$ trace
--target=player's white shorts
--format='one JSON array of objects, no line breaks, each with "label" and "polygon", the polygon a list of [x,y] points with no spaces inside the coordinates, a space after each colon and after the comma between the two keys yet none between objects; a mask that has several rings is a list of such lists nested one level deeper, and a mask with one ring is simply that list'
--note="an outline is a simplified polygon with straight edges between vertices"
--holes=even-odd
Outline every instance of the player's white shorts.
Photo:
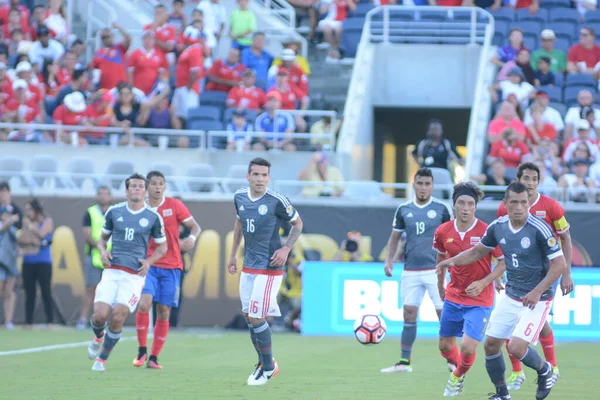
[{"label": "player's white shorts", "polygon": [[538,341],[540,333],[550,311],[552,307],[552,300],[542,300],[538,302],[533,310],[526,307],[520,302],[513,299],[505,295],[497,304],[491,315],[487,328],[486,335],[500,339],[509,339],[514,336],[535,345]]},{"label": "player's white shorts", "polygon": [[143,287],[145,282],[145,278],[138,275],[115,269],[105,269],[103,272],[101,282],[97,285],[94,303],[99,302],[108,303],[113,309],[116,304],[122,304],[128,306],[130,312],[134,312],[139,301]]},{"label": "player's white shorts", "polygon": [[277,297],[282,281],[282,275],[274,276],[258,274],[254,274],[242,272],[240,279],[240,297],[242,305],[242,311],[251,317],[256,318],[264,318],[267,316],[281,316],[280,310],[277,301]]},{"label": "player's white shorts", "polygon": [[199,106],[199,95],[192,89],[190,90],[186,87],[179,87],[175,89],[173,96],[172,103],[175,109],[175,115],[180,118],[187,119],[188,110]]},{"label": "player's white shorts", "polygon": [[400,282],[400,290],[402,305],[413,306],[419,307],[421,304],[426,292],[428,293],[436,309],[441,310],[443,307],[443,302],[440,297],[437,285],[437,276],[435,270],[415,271],[408,271],[404,270]]}]

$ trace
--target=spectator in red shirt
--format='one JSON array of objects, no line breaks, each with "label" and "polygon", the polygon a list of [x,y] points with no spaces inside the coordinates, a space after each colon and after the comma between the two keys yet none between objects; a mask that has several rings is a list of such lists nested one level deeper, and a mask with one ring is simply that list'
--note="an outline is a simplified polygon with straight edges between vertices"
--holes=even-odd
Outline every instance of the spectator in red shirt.
[{"label": "spectator in red shirt", "polygon": [[27,26],[29,25],[29,18],[30,14],[27,6],[20,4],[20,0],[10,0],[8,5],[4,6],[5,7],[0,8],[0,24],[4,26],[9,23],[9,13],[12,8],[16,8],[20,13],[21,21],[22,25]]},{"label": "spectator in red shirt", "polygon": [[544,108],[536,103],[533,103],[529,110],[533,120],[532,124],[527,126],[526,140],[529,144],[536,145],[543,139],[548,139],[552,141],[556,140],[556,130],[552,124],[545,122],[543,118]]},{"label": "spectator in red shirt", "polygon": [[18,79],[13,83],[12,88],[14,96],[7,101],[3,108],[3,113],[2,118],[4,122],[21,123],[41,123],[41,113],[37,103],[29,97],[27,82],[21,79]]},{"label": "spectator in red shirt", "polygon": [[242,72],[247,68],[239,62],[240,58],[240,51],[236,48],[231,48],[228,53],[227,60],[220,59],[216,60],[207,74],[207,81],[206,90],[215,91],[221,91],[228,92],[234,87],[238,86],[241,80]]},{"label": "spectator in red shirt", "polygon": [[280,56],[282,62],[280,66],[274,65],[269,69],[267,87],[272,86],[279,70],[281,68],[287,69],[290,73],[289,84],[296,86],[300,91],[306,95],[308,95],[308,81],[307,77],[296,61],[296,53],[291,49],[283,49]]},{"label": "spectator in red shirt", "polygon": [[[175,28],[167,23],[169,16],[168,12],[165,6],[161,4],[157,4],[154,9],[154,21],[150,24],[147,25],[142,29],[154,32],[156,42],[156,46],[165,56],[175,50],[178,35],[176,28]],[[171,63],[175,60],[173,56],[166,57]]]},{"label": "spectator in red shirt", "polygon": [[323,33],[325,41],[330,44],[330,51],[328,57],[332,59],[340,59],[339,47],[341,40],[342,21],[346,19],[348,14],[348,10],[354,11],[356,8],[356,3],[352,0],[327,0],[321,2],[320,11],[321,15],[326,14],[325,18],[318,23],[318,27]]},{"label": "spectator in red shirt", "polygon": [[56,75],[56,79],[60,87],[61,87],[71,82],[75,69],[77,62],[77,57],[75,53],[69,50],[64,54],[62,59],[61,66],[57,71]]},{"label": "spectator in red shirt", "polygon": [[24,21],[21,17],[21,13],[18,8],[10,8],[8,16],[8,22],[2,25],[2,31],[6,39],[11,38],[13,31],[17,30],[22,33],[22,39],[26,40],[31,41],[30,27],[27,20]]},{"label": "spectator in red shirt", "polygon": [[185,122],[188,110],[199,105],[199,97],[200,91],[199,82],[203,75],[203,51],[199,44],[183,45],[187,46],[180,55],[178,60],[175,75],[175,89],[172,102],[175,109],[175,114]]},{"label": "spectator in red shirt", "polygon": [[581,27],[579,35],[580,41],[569,48],[567,59],[567,71],[570,73],[588,73],[593,75],[595,79],[598,79],[600,72],[600,65],[597,64],[600,62],[600,46],[595,44],[595,33],[593,29],[589,27]]},{"label": "spectator in red shirt", "polygon": [[110,28],[103,29],[101,33],[101,39],[104,47],[98,49],[90,65],[90,69],[96,69],[100,71],[99,88],[109,90],[116,87],[117,83],[127,80],[126,71],[126,54],[131,42],[131,36],[121,27],[117,23],[113,23],[113,28],[119,30],[124,40],[118,44],[114,45],[114,36]]},{"label": "spectator in red shirt", "polygon": [[142,37],[143,47],[135,50],[131,53],[129,57],[128,80],[129,84],[143,91],[147,95],[151,94],[152,90],[159,80],[162,80],[169,69],[169,65],[164,54],[155,48],[155,40],[153,31],[144,31]]},{"label": "spectator in red shirt", "polygon": [[515,105],[505,100],[501,105],[494,119],[490,123],[488,129],[488,140],[491,145],[502,138],[502,133],[506,128],[510,128],[514,129],[521,139],[525,139],[525,127],[517,115]]},{"label": "spectator in red shirt", "polygon": [[492,144],[488,158],[488,165],[491,165],[494,159],[499,158],[503,159],[507,168],[517,168],[521,161],[522,157],[530,153],[529,149],[525,143],[519,139],[515,130],[511,128],[508,128],[503,131],[502,136],[503,140],[499,140]]},{"label": "spectator in red shirt", "polygon": [[255,79],[256,74],[254,70],[250,69],[246,69],[242,75],[242,83],[236,87],[232,88],[229,92],[226,103],[227,107],[247,109],[259,109],[263,107],[266,102],[265,92],[261,89],[254,86],[256,78]]},{"label": "spectator in red shirt", "polygon": [[[104,89],[99,89],[91,98],[86,110],[86,117],[83,121],[83,125],[89,128],[92,127],[108,127],[110,124],[114,116],[112,106],[114,99],[110,92]],[[106,144],[107,140],[105,136],[105,132],[93,131],[84,132],[88,144]]]},{"label": "spectator in red shirt", "polygon": [[28,83],[28,90],[30,99],[35,102],[38,106],[39,109],[43,114],[44,110],[44,91],[40,84],[36,81],[35,83],[33,80],[33,69],[31,65],[28,61],[21,61],[16,67],[15,71],[18,79],[22,79]]},{"label": "spectator in red shirt", "polygon": [[0,62],[0,106],[3,106],[9,98],[13,96],[12,86],[12,82],[7,73],[7,66],[4,62]]},{"label": "spectator in red shirt", "polygon": [[31,36],[33,41],[37,40],[37,31],[41,26],[45,26],[44,22],[45,16],[45,6],[37,4],[33,7],[31,21],[30,26],[31,24]]},{"label": "spectator in red shirt", "polygon": [[[65,125],[74,126],[81,125],[87,117],[86,110],[87,106],[83,94],[79,92],[74,92],[64,97],[64,104],[57,107],[53,112],[52,117],[54,124],[59,125]],[[72,131],[63,131],[60,140],[62,143],[73,144],[73,138]],[[77,131],[77,145],[83,145],[87,144],[86,138]]]},{"label": "spectator in red shirt", "polygon": [[[278,92],[282,96],[281,105],[281,109],[286,110],[293,110],[298,109],[297,104],[298,100],[300,103],[300,110],[307,110],[309,105],[310,100],[308,96],[295,86],[289,83],[289,71],[284,68],[280,68],[276,78],[276,84],[268,90],[269,92],[274,91]],[[296,113],[295,118],[296,127],[298,132],[306,132],[307,123],[302,115]]]},{"label": "spectator in red shirt", "polygon": [[[513,6],[512,3],[505,3],[505,6],[518,9],[525,8],[529,8],[529,15],[536,15],[539,10],[539,0],[516,0]],[[503,2],[502,0],[495,0],[491,8],[494,12],[502,6]]]}]

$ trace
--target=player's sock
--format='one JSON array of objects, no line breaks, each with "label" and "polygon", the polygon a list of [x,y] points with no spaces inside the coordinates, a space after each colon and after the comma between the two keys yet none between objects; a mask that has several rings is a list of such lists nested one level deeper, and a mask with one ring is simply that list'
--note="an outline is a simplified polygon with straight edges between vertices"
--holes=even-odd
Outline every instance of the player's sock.
[{"label": "player's sock", "polygon": [[458,348],[455,344],[454,347],[448,352],[447,353],[441,352],[441,354],[447,361],[455,366],[459,365],[460,354]]},{"label": "player's sock", "polygon": [[544,337],[540,336],[539,340],[542,347],[545,358],[553,367],[557,366],[555,351],[554,340],[554,336],[552,330],[549,335]]},{"label": "player's sock", "polygon": [[147,338],[149,323],[149,312],[143,313],[145,312],[138,311],[136,314],[136,327],[138,342],[140,348],[147,348]]},{"label": "player's sock", "polygon": [[104,332],[106,328],[107,324],[105,323],[104,325],[100,326],[95,325],[93,321],[93,319],[91,319],[90,322],[90,324],[94,332],[95,336],[99,339],[103,337],[104,336]]},{"label": "player's sock", "polygon": [[119,340],[121,336],[121,332],[113,332],[109,329],[106,334],[106,337],[103,344],[102,350],[98,358],[105,361],[107,360],[112,350]]},{"label": "player's sock", "polygon": [[460,356],[459,363],[454,365],[457,365],[457,369],[453,372],[455,376],[460,378],[461,377],[465,375],[470,369],[474,362],[476,357],[476,353],[474,351],[474,353],[468,356],[467,356],[460,352]]},{"label": "player's sock", "polygon": [[496,355],[490,356],[486,356],[485,366],[489,376],[492,382],[496,388],[496,393],[501,396],[505,396],[509,395],[505,379],[505,364],[502,352],[501,352]]},{"label": "player's sock", "polygon": [[157,320],[154,330],[154,336],[153,340],[151,353],[151,357],[153,356],[158,357],[163,347],[167,337],[169,329],[169,321],[167,320],[165,321]]},{"label": "player's sock", "polygon": [[271,330],[269,325],[265,320],[257,324],[253,324],[253,328],[256,335],[256,339],[257,343],[261,356],[263,369],[269,371],[274,369],[272,351]]},{"label": "player's sock", "polygon": [[508,350],[508,346],[509,340],[506,340],[506,347],[512,366],[512,371],[515,372],[521,372],[522,370],[522,365],[519,359],[513,356]]},{"label": "player's sock", "polygon": [[260,351],[257,341],[256,334],[253,327],[252,323],[251,323],[247,321],[247,323],[250,333],[251,339],[258,356],[258,364],[262,364],[261,352]]},{"label": "player's sock", "polygon": [[543,373],[547,370],[548,366],[546,362],[544,361],[536,350],[530,347],[529,346],[525,354],[521,359],[522,363],[531,368],[535,370],[539,373]]},{"label": "player's sock", "polygon": [[417,322],[409,322],[411,323],[404,322],[403,329],[401,337],[401,358],[403,359],[410,360],[413,345],[416,338],[417,328]]}]

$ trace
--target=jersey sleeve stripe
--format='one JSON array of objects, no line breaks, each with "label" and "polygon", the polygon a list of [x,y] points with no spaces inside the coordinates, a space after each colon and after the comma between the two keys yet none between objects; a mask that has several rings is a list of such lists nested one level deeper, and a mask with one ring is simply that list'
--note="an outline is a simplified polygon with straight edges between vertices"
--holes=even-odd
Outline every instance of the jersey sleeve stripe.
[{"label": "jersey sleeve stripe", "polygon": [[284,196],[278,193],[273,190],[269,189],[267,189],[267,193],[280,200],[284,207],[289,207],[287,206],[291,205],[288,199]]},{"label": "jersey sleeve stripe", "polygon": [[554,237],[554,236],[551,230],[535,217],[529,217],[528,220],[531,224],[533,226],[539,230],[544,236],[546,238]]},{"label": "jersey sleeve stripe", "polygon": [[400,229],[392,228],[393,231],[398,232],[402,232],[406,231],[404,229]]},{"label": "jersey sleeve stripe", "polygon": [[439,204],[443,205],[447,210],[450,216],[450,217],[454,217],[453,211],[451,207],[445,202],[442,201],[435,198],[432,198],[432,201]]},{"label": "jersey sleeve stripe", "polygon": [[155,243],[159,244],[162,243],[166,242],[167,240],[166,236],[164,236],[160,238],[153,238]]},{"label": "jersey sleeve stripe", "polygon": [[105,235],[111,235],[112,231],[110,230],[106,230],[108,229],[103,228],[102,231]]},{"label": "jersey sleeve stripe", "polygon": [[447,255],[447,252],[443,252],[439,250],[434,246],[432,246],[433,251],[434,250],[439,254],[443,255]]},{"label": "jersey sleeve stripe", "polygon": [[559,251],[552,253],[547,256],[548,260],[552,260],[560,256],[564,255],[564,254],[562,250],[559,250]]},{"label": "jersey sleeve stripe", "polygon": [[187,221],[192,221],[194,218],[195,217],[191,216],[190,217],[182,221],[182,223],[189,222]]},{"label": "jersey sleeve stripe", "polygon": [[496,260],[503,260],[505,257],[503,254],[497,257],[496,256]]},{"label": "jersey sleeve stripe", "polygon": [[482,242],[480,241],[479,243],[483,246],[488,249],[492,249],[492,250],[496,248],[496,246],[492,247],[486,245]]}]

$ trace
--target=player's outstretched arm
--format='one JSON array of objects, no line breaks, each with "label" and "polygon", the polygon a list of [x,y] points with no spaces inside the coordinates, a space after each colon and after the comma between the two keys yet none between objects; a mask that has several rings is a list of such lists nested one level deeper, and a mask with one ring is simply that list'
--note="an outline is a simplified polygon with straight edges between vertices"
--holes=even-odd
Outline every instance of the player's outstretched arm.
[{"label": "player's outstretched arm", "polygon": [[445,268],[451,268],[455,266],[460,266],[469,265],[474,263],[486,255],[493,250],[484,246],[480,242],[475,246],[463,252],[456,256],[441,262],[436,267],[437,274],[441,274]]},{"label": "player's outstretched arm", "polygon": [[545,277],[532,291],[522,298],[523,305],[533,309],[545,291],[553,285],[560,277],[566,269],[566,261],[564,256],[561,255],[550,260],[550,267]]},{"label": "player's outstretched arm", "polygon": [[573,291],[574,287],[574,283],[572,279],[571,273],[572,253],[572,242],[570,233],[569,229],[559,235],[562,251],[563,251],[566,263],[566,268],[561,278],[560,284],[563,297]]},{"label": "player's outstretched arm", "polygon": [[396,254],[400,240],[402,235],[402,231],[396,230],[392,230],[392,231],[387,244],[387,249],[384,269],[386,276],[391,277],[393,270],[393,259]]},{"label": "player's outstretched arm", "polygon": [[466,289],[467,295],[474,297],[478,296],[486,287],[499,278],[505,273],[506,269],[506,265],[503,259],[498,261],[498,263],[492,272],[487,276],[481,280],[472,282]]},{"label": "player's outstretched arm", "polygon": [[242,226],[241,222],[238,217],[235,222],[233,232],[234,233],[233,237],[233,241],[231,253],[227,266],[229,273],[234,274],[237,272],[237,256],[241,242],[242,236]]},{"label": "player's outstretched arm", "polygon": [[104,267],[109,267],[111,263],[112,257],[111,252],[107,251],[107,247],[108,239],[109,241],[111,235],[103,232],[99,240],[97,247],[101,255],[101,260]]}]

